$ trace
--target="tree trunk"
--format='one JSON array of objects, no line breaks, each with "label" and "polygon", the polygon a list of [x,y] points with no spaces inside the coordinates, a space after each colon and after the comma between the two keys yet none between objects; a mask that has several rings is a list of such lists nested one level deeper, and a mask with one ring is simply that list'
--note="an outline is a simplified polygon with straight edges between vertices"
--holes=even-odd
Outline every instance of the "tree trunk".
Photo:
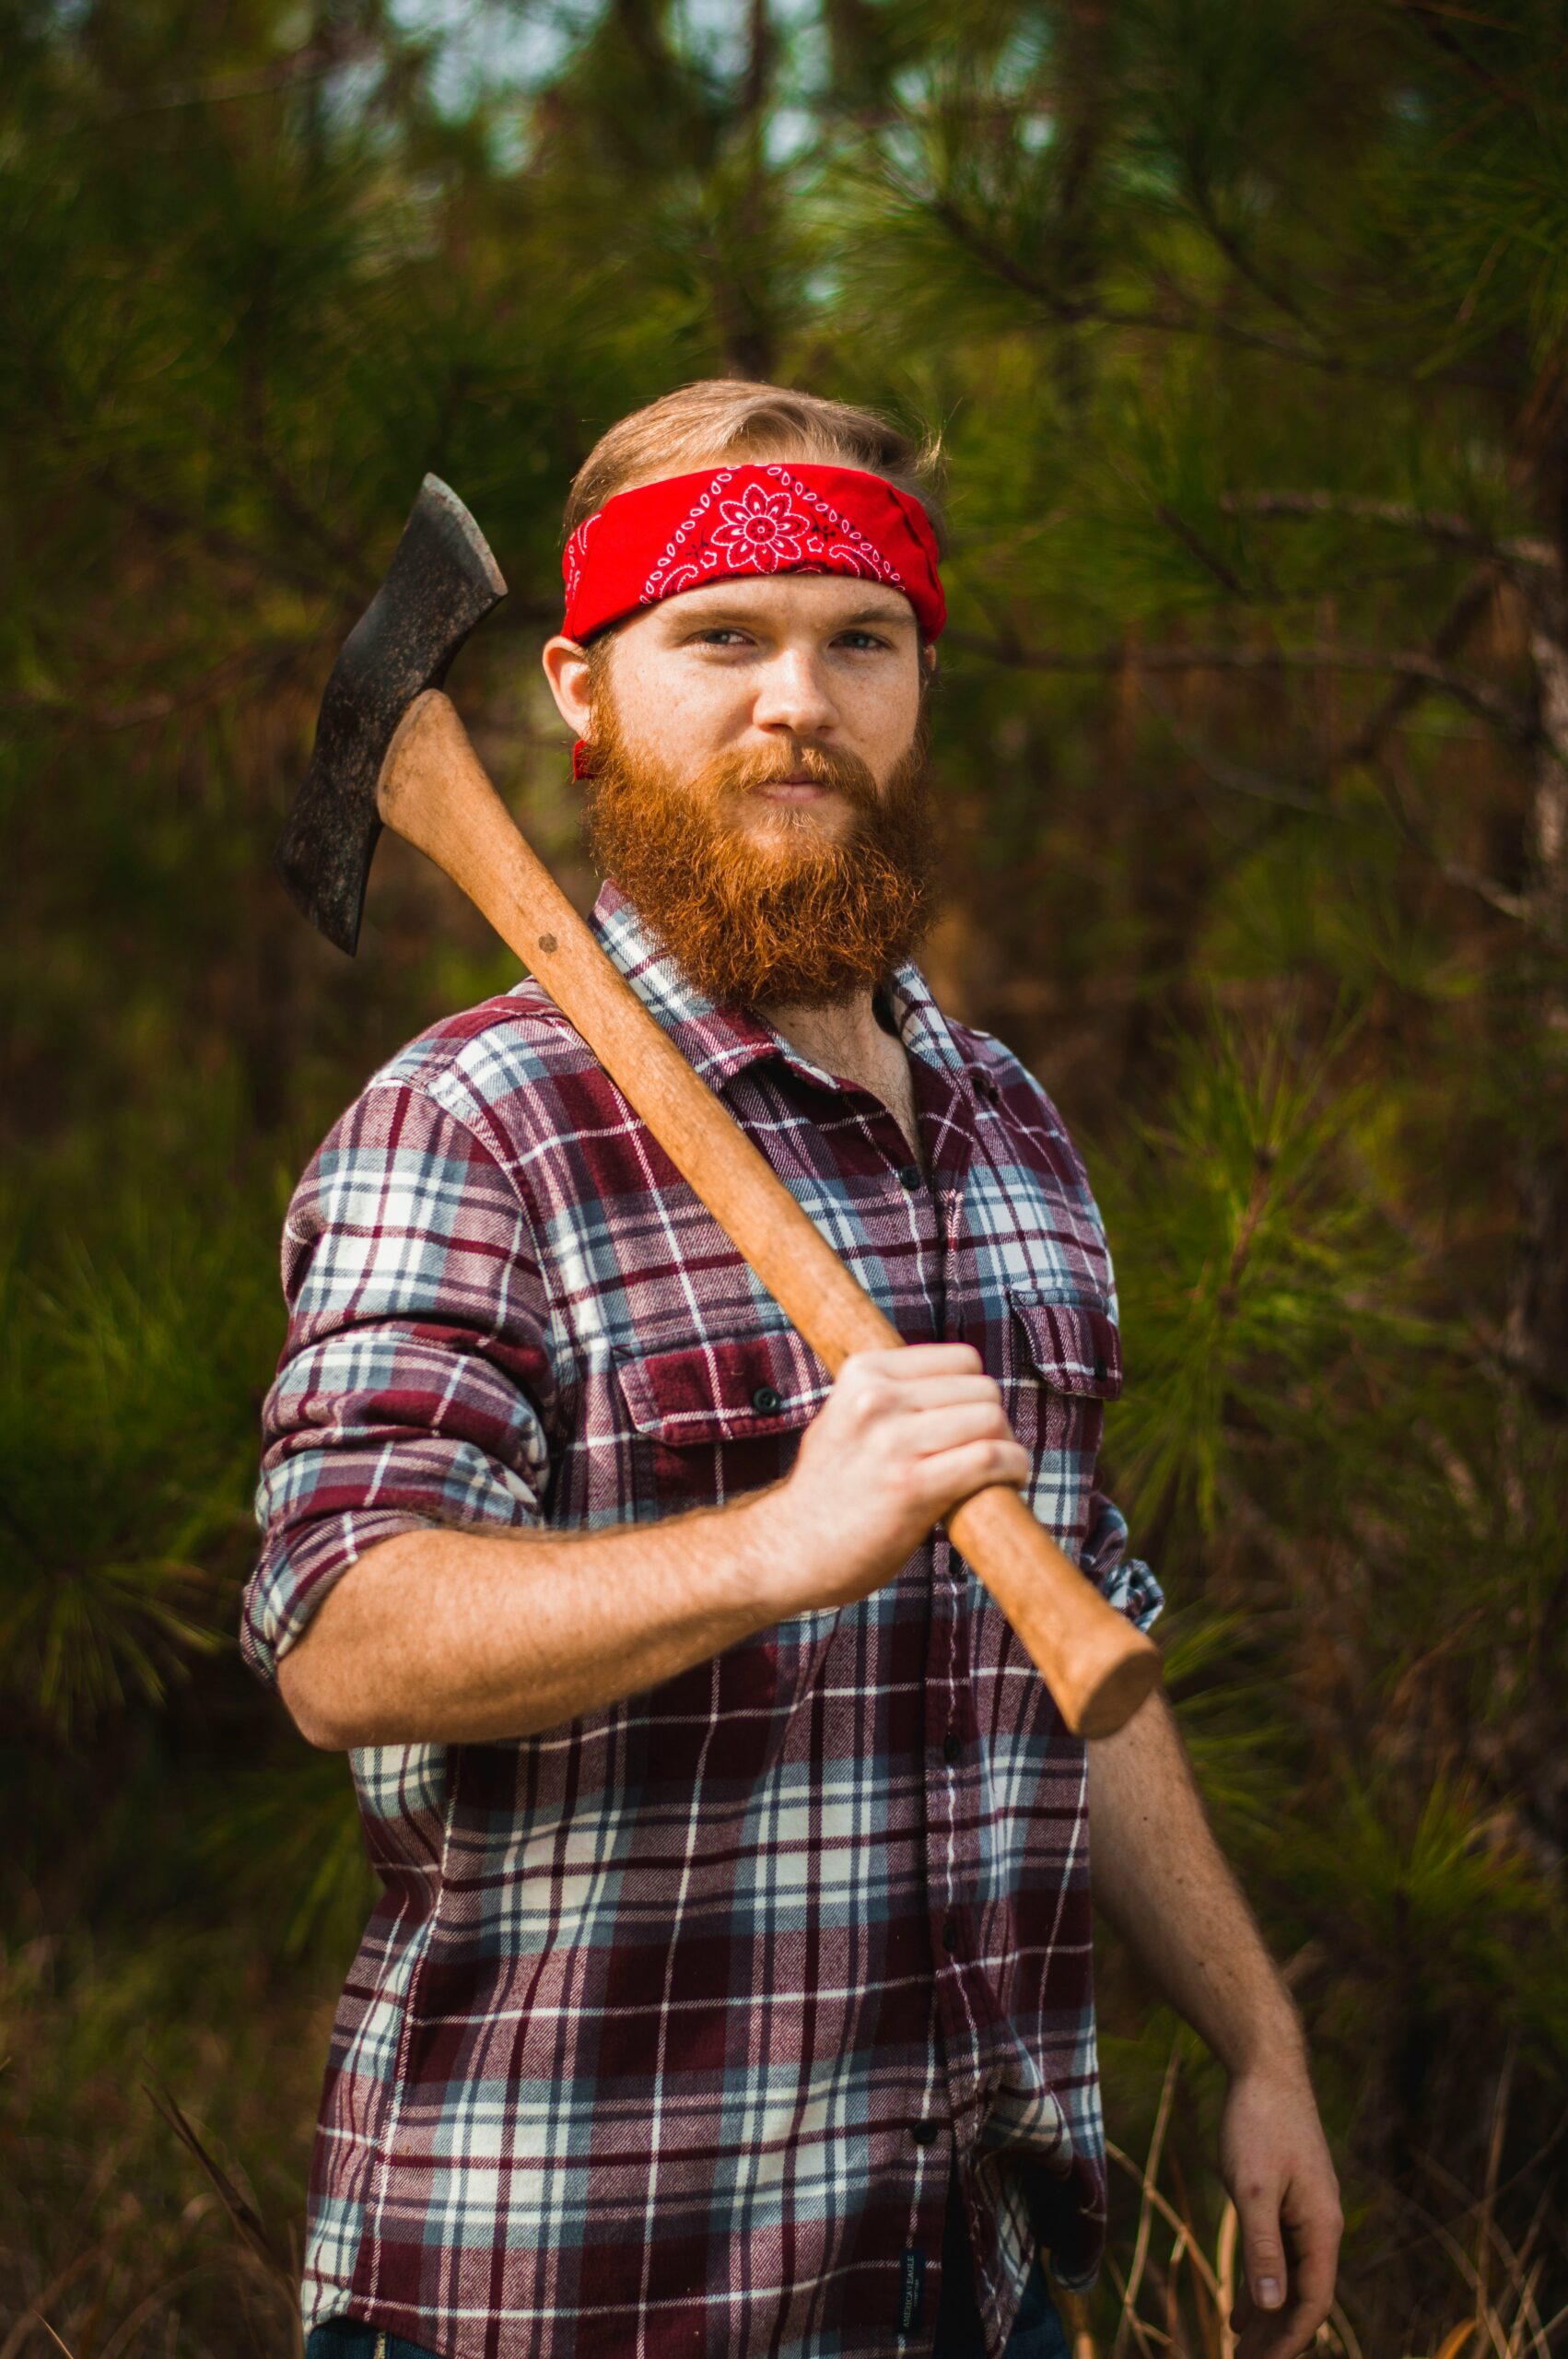
[{"label": "tree trunk", "polygon": [[1531,591],[1530,627],[1543,735],[1537,756],[1527,827],[1528,888],[1550,945],[1540,1006],[1539,1087],[1527,1129],[1528,1144],[1521,1181],[1521,1232],[1506,1327],[1510,1356],[1547,1413],[1568,1414],[1568,595],[1560,574]]}]

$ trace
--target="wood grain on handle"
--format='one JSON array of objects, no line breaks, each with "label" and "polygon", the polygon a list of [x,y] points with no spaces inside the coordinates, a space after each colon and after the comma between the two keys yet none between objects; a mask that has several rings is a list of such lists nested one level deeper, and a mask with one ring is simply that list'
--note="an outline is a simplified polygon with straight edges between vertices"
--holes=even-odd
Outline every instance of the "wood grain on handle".
[{"label": "wood grain on handle", "polygon": [[[377,789],[384,823],[428,855],[474,903],[558,1005],[774,1298],[835,1376],[849,1352],[901,1345],[903,1338],[838,1258],[763,1156],[644,1004],[523,838],[490,782],[449,698],[433,689],[415,699],[391,744]],[[989,1590],[1041,1673],[1070,1726],[1085,1736],[1106,1735],[1121,1725],[1159,1679],[1159,1655],[1150,1639],[1106,1602],[1033,1515],[1016,1488],[998,1484],[975,1494],[945,1519],[951,1539]]]}]

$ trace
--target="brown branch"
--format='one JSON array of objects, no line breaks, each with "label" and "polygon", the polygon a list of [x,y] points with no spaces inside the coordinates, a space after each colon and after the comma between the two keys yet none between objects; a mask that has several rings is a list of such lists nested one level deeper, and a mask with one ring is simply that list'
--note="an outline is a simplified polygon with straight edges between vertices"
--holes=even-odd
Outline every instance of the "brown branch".
[{"label": "brown branch", "polygon": [[95,470],[89,479],[97,488],[128,509],[156,533],[167,536],[181,534],[192,537],[219,560],[239,564],[316,598],[334,596],[333,587],[307,569],[158,499],[151,499],[105,466]]},{"label": "brown branch", "polygon": [[1188,757],[1217,784],[1255,800],[1313,816],[1331,816],[1332,807],[1324,795],[1231,762],[1185,730],[1166,705],[1141,681],[1137,688],[1141,701],[1152,710]]},{"label": "brown branch", "polygon": [[68,693],[15,690],[0,695],[0,710],[31,712],[75,724],[77,729],[109,733],[152,724],[179,715],[197,712],[215,702],[229,689],[284,676],[303,655],[312,652],[319,642],[315,635],[250,644],[230,651],[185,686],[116,705],[96,704]]},{"label": "brown branch", "polygon": [[312,43],[262,71],[215,77],[207,81],[167,88],[96,115],[93,120],[103,123],[121,122],[152,112],[216,104],[291,89],[324,77],[345,63],[347,56],[363,51],[364,43],[349,46],[339,41],[325,51]]},{"label": "brown branch", "polygon": [[1225,559],[1209,546],[1182,516],[1166,502],[1159,502],[1154,510],[1157,516],[1229,594],[1246,603],[1250,599],[1247,590]]},{"label": "brown branch", "polygon": [[[1334,808],[1326,792],[1314,795],[1301,787],[1231,763],[1181,728],[1168,710],[1144,687],[1141,691],[1142,701],[1159,718],[1185,754],[1214,784],[1257,800],[1312,816],[1334,816]],[[1472,893],[1512,920],[1553,938],[1553,932],[1528,897],[1514,892],[1462,863],[1445,856],[1410,814],[1401,798],[1385,788],[1385,799],[1401,834],[1449,884]],[[1343,758],[1335,755],[1324,767],[1322,777],[1325,789]]]},{"label": "brown branch", "polygon": [[1241,277],[1309,335],[1320,334],[1316,324],[1290,295],[1265,274],[1233,231],[1221,219],[1206,173],[1188,157],[1188,191],[1199,218],[1209,236]]},{"label": "brown branch", "polygon": [[[1561,931],[1542,914],[1535,900],[1444,854],[1408,808],[1395,780],[1375,758],[1391,732],[1447,670],[1441,659],[1456,651],[1491,600],[1496,582],[1492,568],[1483,565],[1467,581],[1433,635],[1432,657],[1414,662],[1365,722],[1328,755],[1316,774],[1319,791],[1314,793],[1310,781],[1283,780],[1233,763],[1188,734],[1141,680],[1139,695],[1197,767],[1217,785],[1279,807],[1331,817],[1335,810],[1327,792],[1340,770],[1359,763],[1371,767],[1393,823],[1401,836],[1449,883],[1478,897],[1500,913],[1554,940]],[[1193,651],[1139,651],[1136,668],[1177,669],[1177,658]],[[1129,660],[1123,649],[1109,659],[1093,658],[1091,669],[1122,669]],[[1151,664],[1151,655],[1171,660]]]},{"label": "brown branch", "polygon": [[[1309,670],[1332,670],[1388,675],[1421,683],[1427,690],[1445,695],[1522,744],[1539,743],[1542,733],[1538,718],[1527,709],[1428,654],[1338,644],[1302,648],[1164,647],[1139,650],[1138,668],[1148,672]],[[1083,652],[1056,649],[1033,649],[1005,640],[988,640],[977,634],[949,631],[948,644],[1012,668],[1050,673],[1116,673],[1128,660],[1120,646]]]},{"label": "brown branch", "polygon": [[[1420,702],[1428,689],[1425,682],[1406,676],[1387,694],[1358,731],[1340,746],[1331,758],[1335,769],[1356,763],[1372,764],[1394,727]],[[1458,652],[1473,624],[1491,604],[1496,588],[1492,567],[1485,564],[1468,578],[1433,636],[1432,654],[1442,660]]]},{"label": "brown branch", "polygon": [[1223,494],[1218,504],[1227,512],[1289,518],[1342,517],[1413,532],[1503,564],[1549,568],[1556,566],[1555,553],[1548,540],[1522,537],[1495,542],[1459,514],[1422,511],[1406,503],[1321,490],[1300,492],[1253,492]]},{"label": "brown branch", "polygon": [[[1178,334],[1197,334],[1346,378],[1406,384],[1411,382],[1410,370],[1380,366],[1243,326],[1211,311],[1189,311],[1179,313],[1139,311],[1068,296],[1027,269],[983,232],[950,195],[907,191],[913,202],[922,205],[969,252],[1004,282],[1039,305],[1060,325],[1092,324]],[[1484,370],[1456,369],[1433,371],[1425,382],[1511,391],[1513,381]]]}]

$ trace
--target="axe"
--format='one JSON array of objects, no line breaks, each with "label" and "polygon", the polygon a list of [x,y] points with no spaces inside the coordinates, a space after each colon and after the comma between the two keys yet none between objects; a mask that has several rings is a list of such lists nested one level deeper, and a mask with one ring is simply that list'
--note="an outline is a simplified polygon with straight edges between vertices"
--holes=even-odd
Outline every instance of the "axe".
[{"label": "axe", "polygon": [[[440,684],[471,629],[506,593],[506,584],[473,518],[447,486],[427,475],[382,586],[346,641],[325,688],[310,769],[274,862],[291,898],[331,942],[355,952],[372,852],[383,824],[419,848],[462,888],[559,1007],[785,1313],[835,1376],[848,1353],[901,1345],[903,1338],[840,1261],[760,1153],[642,1003],[522,837],[492,785]],[[1160,1676],[1153,1643],[1111,1606],[1033,1515],[1015,1486],[998,1483],[973,1494],[945,1519],[950,1536],[1012,1623],[1071,1730],[1089,1738],[1111,1733],[1129,1718]]]}]

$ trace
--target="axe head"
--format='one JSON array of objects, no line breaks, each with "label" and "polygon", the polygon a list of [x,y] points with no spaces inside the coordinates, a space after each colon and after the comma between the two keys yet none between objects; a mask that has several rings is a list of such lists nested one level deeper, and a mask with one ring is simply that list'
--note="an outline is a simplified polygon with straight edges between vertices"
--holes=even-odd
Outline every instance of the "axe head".
[{"label": "axe head", "polygon": [[474,627],[506,595],[507,585],[482,534],[461,499],[435,475],[427,474],[380,589],[345,644],[324,691],[310,767],[273,863],[293,901],[329,940],[351,955],[357,945],[370,862],[380,827],[376,789],[390,741],[410,703],[427,689],[441,687],[449,665]]}]

